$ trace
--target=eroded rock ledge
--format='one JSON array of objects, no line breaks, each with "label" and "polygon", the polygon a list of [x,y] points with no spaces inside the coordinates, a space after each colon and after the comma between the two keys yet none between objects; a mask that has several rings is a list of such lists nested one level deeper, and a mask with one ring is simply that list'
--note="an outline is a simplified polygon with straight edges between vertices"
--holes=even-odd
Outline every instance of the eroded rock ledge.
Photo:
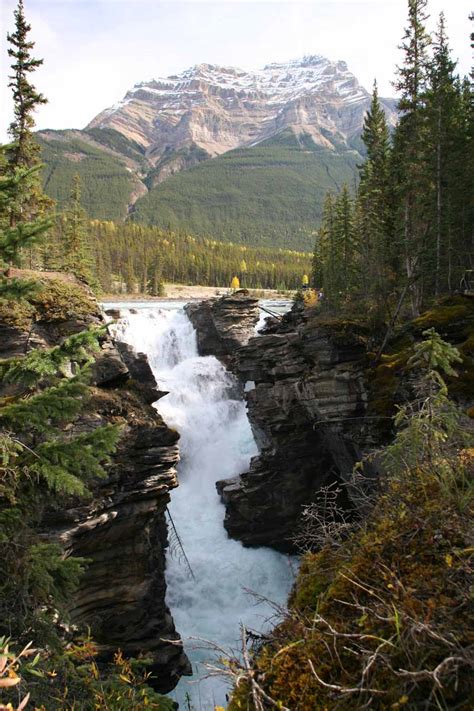
[{"label": "eroded rock ledge", "polygon": [[[249,471],[234,479],[217,482],[217,488],[226,506],[225,527],[230,535],[248,545],[268,545],[284,551],[293,551],[293,538],[301,521],[301,507],[312,502],[321,486],[346,479],[370,439],[370,433],[364,420],[367,398],[365,375],[367,364],[364,334],[361,327],[349,322],[323,323],[315,310],[302,313],[289,313],[280,324],[267,328],[267,333],[252,339],[236,353],[235,370],[242,380],[248,383],[247,401],[250,421],[261,451],[252,461]],[[341,493],[341,504],[350,506],[346,493]]]},{"label": "eroded rock ledge", "polygon": [[[100,655],[105,659],[119,648],[129,657],[143,653],[152,660],[153,684],[161,692],[171,691],[184,673],[190,673],[190,667],[165,600],[165,552],[167,544],[166,507],[170,499],[170,490],[177,486],[178,433],[169,428],[150,404],[161,396],[145,355],[136,353],[127,345],[114,342],[106,336],[93,368],[92,396],[85,410],[74,425],[74,432],[88,431],[106,423],[119,424],[123,434],[109,468],[108,478],[93,483],[91,500],[65,498],[62,510],[45,511],[41,532],[47,539],[60,541],[67,554],[86,558],[88,563],[79,588],[69,606],[72,622],[89,625],[93,639],[99,643]],[[0,313],[0,333],[7,334],[0,349],[2,358],[19,355],[34,347],[51,347],[67,336],[103,320],[97,305],[80,287],[63,285],[57,288],[63,295],[66,306],[57,309],[57,299],[46,301],[47,309],[38,304],[33,325],[27,325],[23,314],[4,317]],[[77,316],[77,305],[71,311],[68,300],[75,291],[81,292],[82,316]],[[55,293],[55,283],[51,282],[48,293]]]},{"label": "eroded rock ledge", "polygon": [[160,396],[146,358],[123,344],[116,344],[124,357],[107,341],[96,365],[96,385],[88,414],[83,416],[77,424],[78,428],[86,429],[108,422],[119,423],[124,430],[106,481],[95,484],[92,501],[89,505],[73,506],[60,514],[53,512],[48,521],[49,533],[59,538],[66,549],[74,555],[87,558],[89,563],[70,608],[72,621],[89,625],[104,658],[120,647],[128,657],[145,653],[153,659],[154,685],[162,692],[171,691],[184,673],[189,673],[189,665],[165,600],[165,555],[167,544],[166,507],[170,499],[169,491],[177,486],[176,465],[179,458],[178,433],[167,426],[151,405]]}]

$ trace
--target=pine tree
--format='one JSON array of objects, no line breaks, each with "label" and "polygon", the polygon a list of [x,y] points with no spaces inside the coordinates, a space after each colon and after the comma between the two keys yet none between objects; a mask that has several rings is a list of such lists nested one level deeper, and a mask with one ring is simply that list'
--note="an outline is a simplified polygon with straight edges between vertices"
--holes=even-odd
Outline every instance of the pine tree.
[{"label": "pine tree", "polygon": [[[65,559],[59,546],[41,542],[35,530],[45,504],[54,509],[67,496],[86,496],[88,482],[105,475],[104,464],[115,447],[119,436],[119,430],[110,424],[72,437],[66,426],[74,421],[87,402],[89,395],[87,384],[87,366],[97,345],[98,333],[85,332],[71,337],[50,351],[32,351],[23,357],[0,363],[0,383],[3,388],[10,383],[16,383],[14,398],[5,398],[0,404],[0,537],[3,543],[3,580],[0,599],[0,634],[11,633],[21,635],[26,624],[30,625],[29,635],[34,635],[35,619],[40,605],[58,606],[75,585],[81,570],[82,560]],[[64,377],[61,371],[72,367],[77,372],[73,378]]]},{"label": "pine tree", "polygon": [[147,286],[147,292],[152,296],[164,296],[164,286],[162,278],[162,267],[160,254],[156,251],[151,259],[149,272],[151,276],[150,277]]},{"label": "pine tree", "polygon": [[81,204],[81,181],[79,175],[76,175],[73,180],[73,184],[70,196],[70,201],[68,206],[63,215],[63,222],[64,258],[63,265],[66,271],[74,273],[77,277],[81,278],[90,283],[93,281],[92,272],[92,257],[88,238],[87,223],[88,219],[85,211]]},{"label": "pine tree", "polygon": [[445,477],[452,479],[456,471],[448,457],[449,448],[454,451],[457,462],[460,449],[464,446],[472,446],[472,433],[461,427],[462,411],[449,399],[445,376],[458,377],[454,365],[463,362],[459,351],[441,338],[434,328],[422,332],[426,339],[416,344],[413,355],[409,360],[409,365],[416,374],[415,385],[417,398],[400,408],[395,419],[397,434],[394,442],[385,449],[383,457],[384,465],[389,473],[399,473],[401,469],[406,474],[420,476],[424,465],[430,473],[434,471],[443,479],[442,483],[447,484]]},{"label": "pine tree", "polygon": [[[388,161],[390,151],[389,134],[385,114],[379,100],[377,82],[374,81],[371,103],[370,107],[365,117],[361,136],[367,151],[367,162],[371,164],[376,178],[381,183],[387,179]],[[361,170],[361,180],[365,174],[363,166]]]},{"label": "pine tree", "polygon": [[427,173],[425,96],[429,67],[427,50],[431,40],[425,29],[427,0],[408,0],[408,25],[401,48],[404,53],[404,64],[398,68],[398,80],[394,86],[401,95],[398,106],[401,116],[394,135],[394,168],[396,195],[399,207],[397,216],[398,242],[403,255],[406,279],[410,286],[411,305],[413,316],[418,314],[422,303],[423,295],[423,261],[429,223],[427,204],[429,197],[429,177]]},{"label": "pine tree", "polygon": [[[88,399],[87,368],[97,344],[98,333],[85,333],[72,336],[59,346],[48,351],[33,351],[22,357],[0,363],[0,383],[3,388],[15,383],[12,396],[0,399],[0,539],[3,545],[3,579],[0,598],[0,634],[14,630],[20,635],[27,619],[32,623],[39,606],[53,595],[57,604],[60,596],[70,590],[80,571],[80,561],[63,560],[62,551],[56,546],[39,541],[34,529],[45,502],[54,505],[54,495],[85,495],[88,479],[105,475],[102,465],[117,442],[119,431],[113,426],[100,427],[86,434],[71,436],[64,427],[74,420]],[[40,239],[50,225],[43,220],[2,227],[0,231],[0,261],[10,263],[18,260],[20,250]],[[28,299],[35,287],[35,283],[9,279],[4,276],[0,280],[0,303],[5,311],[12,299],[19,301]],[[0,180],[0,205],[8,212],[8,202],[14,200],[18,184],[28,173],[29,169],[17,168],[14,178],[3,176]],[[64,372],[75,372],[74,377],[65,377]]]},{"label": "pine tree", "polygon": [[334,230],[334,243],[333,254],[336,261],[334,268],[338,286],[338,290],[341,295],[349,293],[354,289],[358,279],[356,275],[356,264],[355,255],[356,251],[354,227],[353,202],[350,196],[347,185],[344,185],[342,190],[336,201],[335,209]]},{"label": "pine tree", "polygon": [[323,259],[324,279],[324,291],[327,298],[333,305],[337,305],[341,300],[353,288],[353,279],[355,266],[354,253],[353,205],[346,184],[336,199],[330,215],[330,220],[325,237],[327,244],[325,248],[326,255]]},{"label": "pine tree", "polygon": [[358,281],[358,271],[355,256],[357,247],[356,242],[357,236],[354,226],[354,203],[345,184],[340,194],[335,200],[330,193],[327,194],[324,205],[322,226],[318,232],[313,259],[313,267],[312,282],[318,288],[323,287],[325,296],[332,305],[336,305],[348,294],[353,291]]},{"label": "pine tree", "polygon": [[[2,273],[0,280],[0,298],[9,299],[16,299],[31,292],[33,284],[23,281],[7,279],[9,265],[19,265],[21,252],[38,244],[44,237],[46,232],[51,226],[51,221],[42,218],[31,222],[24,221],[11,224],[11,205],[17,203],[19,193],[24,194],[25,184],[28,185],[31,173],[37,171],[36,166],[30,169],[18,167],[11,173],[0,172],[0,269]],[[5,165],[5,147],[0,147],[0,167]]]},{"label": "pine tree", "polygon": [[394,260],[392,253],[393,230],[392,219],[392,187],[390,183],[390,165],[391,153],[389,132],[384,112],[378,98],[377,84],[374,82],[373,94],[370,108],[364,120],[362,138],[367,150],[366,162],[359,168],[360,178],[355,217],[359,243],[361,284],[365,298],[381,298],[385,302],[390,286],[391,267]]},{"label": "pine tree", "polygon": [[134,261],[132,256],[130,253],[126,260],[123,275],[123,280],[125,283],[125,289],[126,293],[131,294],[135,293],[136,289],[137,282],[134,265]]},{"label": "pine tree", "polygon": [[[13,60],[9,86],[12,90],[14,106],[14,119],[9,128],[9,132],[13,142],[7,151],[7,173],[13,176],[18,168],[30,169],[40,166],[40,148],[32,133],[35,123],[33,116],[36,109],[47,102],[46,98],[37,91],[29,79],[29,74],[42,65],[43,60],[32,57],[31,52],[35,44],[27,39],[31,28],[25,18],[23,0],[19,0],[17,8],[14,13],[15,23],[15,31],[6,35],[10,46],[7,53]],[[31,171],[24,179],[14,201],[10,202],[9,215],[11,227],[19,221],[28,222],[50,210],[53,202],[43,194],[38,171]]]},{"label": "pine tree", "polygon": [[429,69],[429,87],[426,94],[428,130],[427,138],[430,158],[430,167],[433,178],[434,189],[432,199],[433,222],[434,226],[428,257],[428,261],[434,274],[433,292],[438,295],[446,283],[446,279],[449,244],[447,238],[450,233],[450,194],[453,188],[451,181],[452,172],[450,164],[453,158],[453,141],[455,134],[455,125],[460,97],[456,88],[454,73],[456,63],[451,59],[446,32],[444,16],[441,12],[437,30],[433,44],[433,56]]},{"label": "pine tree", "polygon": [[334,196],[329,191],[326,195],[323,207],[322,223],[317,234],[313,256],[312,271],[312,279],[313,285],[317,288],[323,287],[329,291],[332,291],[331,250],[333,239],[335,208]]},{"label": "pine tree", "polygon": [[14,60],[12,66],[13,73],[10,77],[9,85],[13,93],[15,119],[10,125],[9,132],[14,142],[11,159],[12,165],[30,168],[38,163],[39,146],[33,139],[32,133],[35,123],[32,115],[38,106],[47,103],[47,99],[35,89],[34,85],[29,81],[28,75],[43,64],[43,60],[33,58],[30,53],[35,43],[27,40],[31,27],[25,20],[23,0],[19,0],[17,8],[14,13],[15,21],[15,32],[7,34],[7,39],[11,46],[8,50],[8,55]]},{"label": "pine tree", "polygon": [[444,267],[446,271],[446,288],[450,290],[458,288],[465,270],[474,268],[474,126],[474,101],[473,86],[467,77],[462,82],[458,80],[456,86],[458,99],[456,109],[452,134],[451,151],[447,161],[449,172],[450,182],[445,199],[445,205],[449,211],[449,223],[446,238],[446,263]]}]

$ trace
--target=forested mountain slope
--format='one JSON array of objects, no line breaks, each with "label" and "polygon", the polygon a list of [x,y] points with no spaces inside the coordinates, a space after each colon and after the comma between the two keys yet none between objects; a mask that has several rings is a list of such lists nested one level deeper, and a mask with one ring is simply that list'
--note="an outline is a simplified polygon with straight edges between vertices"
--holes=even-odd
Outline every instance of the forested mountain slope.
[{"label": "forested mountain slope", "polygon": [[338,192],[344,183],[354,186],[356,167],[361,158],[357,151],[342,147],[338,152],[317,145],[309,134],[297,135],[290,129],[254,147],[234,150],[171,177],[137,201],[132,218],[140,222],[189,231],[195,234],[212,236],[225,241],[240,242],[252,245],[287,247],[294,249],[312,249],[314,245],[314,229],[320,223],[324,196],[329,189]]},{"label": "forested mountain slope", "polygon": [[[338,190],[344,181],[353,186],[361,150],[360,131],[371,98],[343,62],[334,62],[319,56],[311,56],[285,63],[270,64],[257,73],[206,64],[197,65],[180,74],[135,85],[120,102],[100,113],[83,131],[43,131],[38,134],[46,167],[43,188],[62,205],[69,193],[73,175],[78,173],[84,182],[83,205],[93,219],[124,219],[132,211],[138,221],[164,227],[189,229],[201,235],[257,245],[276,244],[299,249],[313,245],[311,233],[320,223],[323,196],[328,188]],[[396,117],[392,101],[382,100],[389,124],[394,124]]]},{"label": "forested mountain slope", "polygon": [[60,207],[64,207],[69,198],[74,176],[79,174],[83,186],[82,203],[88,214],[97,219],[123,220],[127,216],[129,203],[133,201],[135,196],[147,191],[139,178],[141,161],[143,157],[138,148],[114,130],[87,131],[44,131],[38,134],[38,141],[41,147],[44,166],[43,175],[43,186],[46,193],[57,201]]}]

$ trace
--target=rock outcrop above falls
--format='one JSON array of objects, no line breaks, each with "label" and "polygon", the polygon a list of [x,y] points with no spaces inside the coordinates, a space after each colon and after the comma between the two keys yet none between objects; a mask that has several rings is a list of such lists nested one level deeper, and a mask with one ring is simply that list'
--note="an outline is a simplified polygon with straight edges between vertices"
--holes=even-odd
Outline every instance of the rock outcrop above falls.
[{"label": "rock outcrop above falls", "polygon": [[[225,527],[230,535],[248,545],[269,545],[284,551],[294,550],[293,539],[301,521],[302,506],[313,502],[321,487],[346,480],[370,438],[364,417],[367,399],[365,373],[367,365],[365,335],[361,326],[348,322],[323,322],[315,310],[302,314],[288,314],[280,325],[271,327],[271,332],[253,339],[237,353],[235,368],[241,379],[255,385],[247,393],[249,418],[260,449],[260,455],[253,459],[249,471],[234,479],[217,482],[217,488],[226,506]],[[342,488],[340,495],[342,505],[350,507],[346,489]]]},{"label": "rock outcrop above falls", "polygon": [[246,344],[255,333],[255,327],[259,319],[258,299],[250,296],[248,290],[242,289],[230,295],[198,302],[190,302],[185,306],[185,310],[195,329],[197,334],[198,351],[201,356],[213,355],[228,365],[237,349]]},{"label": "rock outcrop above falls", "polygon": [[[128,345],[113,342],[109,336],[102,338],[100,353],[92,367],[92,383],[87,407],[73,425],[73,433],[89,431],[108,422],[121,427],[122,434],[117,451],[112,456],[107,478],[91,484],[92,497],[88,500],[66,497],[61,509],[56,508],[46,511],[41,526],[41,534],[49,540],[60,542],[67,554],[83,557],[88,561],[78,589],[68,604],[72,622],[89,627],[93,638],[98,644],[101,658],[107,659],[119,648],[128,656],[145,655],[152,660],[153,683],[159,691],[168,692],[190,668],[166,602],[165,555],[167,544],[166,508],[170,498],[170,490],[177,486],[178,434],[167,426],[151,404],[161,396],[145,355],[134,352]],[[0,332],[7,336],[1,347],[1,358],[7,358],[24,353],[33,347],[50,347],[58,344],[67,336],[89,326],[103,323],[99,308],[81,286],[53,281],[47,283],[35,306],[35,313],[13,309],[0,316]]]}]

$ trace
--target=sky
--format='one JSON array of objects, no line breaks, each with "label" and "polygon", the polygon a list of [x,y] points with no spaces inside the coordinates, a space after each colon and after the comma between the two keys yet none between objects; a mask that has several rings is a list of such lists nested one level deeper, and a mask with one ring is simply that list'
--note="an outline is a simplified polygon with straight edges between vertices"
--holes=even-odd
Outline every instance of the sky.
[{"label": "sky", "polygon": [[[34,73],[34,83],[50,102],[39,109],[35,117],[37,128],[82,128],[99,112],[120,100],[135,83],[180,72],[195,64],[208,63],[258,69],[269,63],[293,59],[309,54],[321,54],[332,60],[344,60],[363,85],[370,90],[375,77],[382,96],[394,96],[393,81],[395,67],[402,59],[398,49],[406,22],[407,0],[195,0],[162,2],[158,0],[24,0],[26,15],[32,27],[30,37],[35,43],[34,56],[44,59],[44,65]],[[429,0],[429,28],[433,29],[440,11],[445,11],[450,42],[461,75],[468,73],[471,64],[469,11],[471,0]],[[0,116],[0,140],[5,142],[12,109],[10,93],[6,85],[9,63],[5,34],[13,29],[13,12],[17,0],[0,0],[1,59]]]}]

